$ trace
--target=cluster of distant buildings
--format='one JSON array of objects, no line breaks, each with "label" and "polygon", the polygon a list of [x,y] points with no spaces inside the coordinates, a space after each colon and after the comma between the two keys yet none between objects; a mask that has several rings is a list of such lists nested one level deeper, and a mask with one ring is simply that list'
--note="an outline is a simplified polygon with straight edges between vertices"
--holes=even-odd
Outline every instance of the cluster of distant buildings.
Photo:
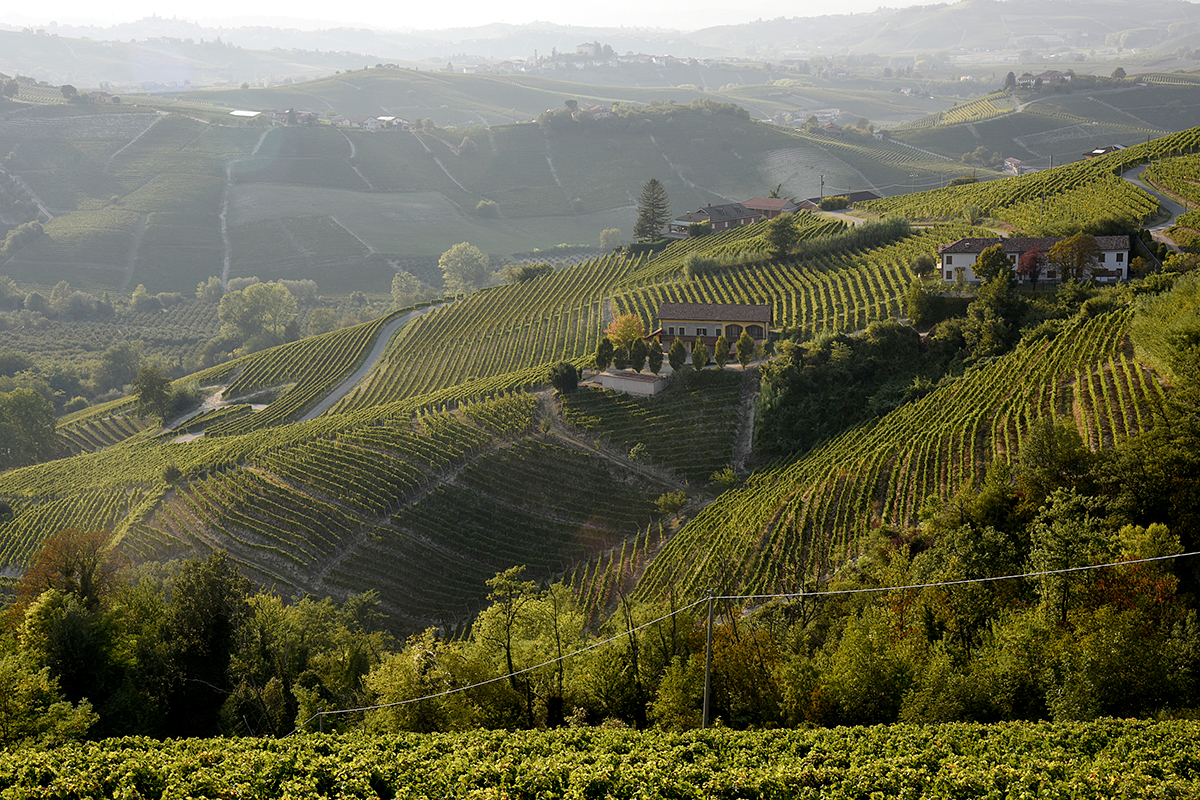
[{"label": "cluster of distant buildings", "polygon": [[1017,87],[1023,89],[1031,89],[1040,86],[1069,83],[1074,77],[1073,73],[1056,70],[1047,70],[1037,75],[1027,72],[1016,78]]},{"label": "cluster of distant buildings", "polygon": [[337,126],[367,130],[410,130],[414,128],[414,123],[401,117],[390,115],[358,115],[354,116],[336,115],[325,119],[315,112],[288,110],[263,111],[235,110],[230,112],[230,116],[242,119],[264,118],[276,123],[287,125],[314,125],[321,123]]}]

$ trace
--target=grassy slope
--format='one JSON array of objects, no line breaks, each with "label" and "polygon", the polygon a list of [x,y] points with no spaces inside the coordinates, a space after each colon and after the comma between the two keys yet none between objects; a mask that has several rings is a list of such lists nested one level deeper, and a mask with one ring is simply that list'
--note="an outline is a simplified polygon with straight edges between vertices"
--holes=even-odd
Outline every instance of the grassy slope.
[{"label": "grassy slope", "polygon": [[1046,167],[1052,155],[1057,165],[1079,159],[1090,149],[1111,144],[1132,145],[1171,131],[1180,131],[1200,124],[1200,86],[1183,84],[1173,85],[1151,83],[1122,88],[1071,94],[1047,94],[1024,106],[1022,111],[966,124],[929,124],[925,121],[914,122],[892,134],[899,140],[954,157],[982,146],[1005,157],[1016,157],[1039,167]]}]

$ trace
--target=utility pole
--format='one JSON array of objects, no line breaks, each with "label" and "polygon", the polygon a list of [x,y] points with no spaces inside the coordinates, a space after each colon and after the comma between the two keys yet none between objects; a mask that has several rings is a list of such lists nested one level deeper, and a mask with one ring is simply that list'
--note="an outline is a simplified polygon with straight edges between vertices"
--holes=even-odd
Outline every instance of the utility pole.
[{"label": "utility pole", "polygon": [[708,593],[708,602],[706,646],[705,678],[703,700],[702,728],[707,728],[710,720],[711,668],[712,664],[712,637],[714,602],[714,594],[711,588]]},{"label": "utility pole", "polygon": [[[824,175],[820,175],[820,201],[823,201],[824,183]],[[711,610],[711,605],[710,608]]]}]

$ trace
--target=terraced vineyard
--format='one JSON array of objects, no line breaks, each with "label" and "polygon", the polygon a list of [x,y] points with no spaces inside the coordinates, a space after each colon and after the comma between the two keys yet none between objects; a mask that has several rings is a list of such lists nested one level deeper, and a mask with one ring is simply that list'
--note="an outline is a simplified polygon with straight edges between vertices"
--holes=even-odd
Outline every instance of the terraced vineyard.
[{"label": "terraced vineyard", "polygon": [[874,250],[795,263],[770,262],[730,268],[712,274],[620,290],[613,299],[619,314],[637,313],[651,331],[661,302],[771,304],[775,328],[797,328],[809,332],[825,330],[858,330],[875,320],[897,315],[900,302],[912,279],[907,264],[916,254],[933,251],[940,244],[973,234],[972,229],[964,226],[940,226],[914,234],[897,243]]},{"label": "terraced vineyard", "polygon": [[[377,587],[399,624],[417,628],[436,620],[465,620],[486,592],[485,579],[515,563],[527,564],[536,575],[556,572],[622,540],[653,514],[653,499],[663,491],[663,483],[638,476],[633,467],[600,461],[570,445],[535,433],[536,398],[521,391],[443,411],[380,419],[255,456],[243,465],[213,473],[168,496],[145,523],[131,527],[120,547],[138,560],[221,547],[262,583],[317,593],[344,593]],[[633,478],[642,486],[631,491],[625,482]]]},{"label": "terraced vineyard", "polygon": [[1032,225],[1035,212],[1039,221],[1043,218],[1040,205],[1045,197],[1045,221],[1061,217],[1079,219],[1112,214],[1114,210],[1128,208],[1135,216],[1157,208],[1157,202],[1146,193],[1115,178],[1122,168],[1151,159],[1166,159],[1200,149],[1200,128],[1194,128],[1100,157],[1076,162],[1048,170],[983,183],[862,202],[859,206],[870,210],[905,216],[911,219],[952,219],[962,216],[964,206],[973,205],[994,216],[1021,225]]},{"label": "terraced vineyard", "polygon": [[994,118],[1015,111],[1016,104],[1012,95],[1004,90],[997,90],[987,95],[955,106],[945,111],[928,115],[896,127],[896,131],[902,131],[940,126],[978,122]]},{"label": "terraced vineyard", "polygon": [[[673,241],[625,280],[626,284],[650,283],[672,276],[681,270],[686,259],[693,255],[716,258],[749,253],[763,253],[770,249],[765,237],[767,222],[730,229],[701,236]],[[846,229],[846,224],[840,221],[817,216],[805,211],[795,215],[796,242],[839,233]]]},{"label": "terraced vineyard", "polygon": [[133,413],[118,413],[110,416],[96,417],[80,423],[59,428],[60,435],[65,441],[67,450],[71,455],[98,450],[127,440],[138,433],[151,427],[149,421],[137,418]]},{"label": "terraced vineyard", "polygon": [[407,326],[392,342],[381,364],[359,387],[334,408],[338,411],[347,411],[439,390],[468,381],[490,378],[523,369],[538,368],[556,361],[579,359],[594,352],[604,327],[602,300],[613,286],[636,269],[640,262],[621,256],[607,256],[530,281],[479,292],[464,300],[424,316]]},{"label": "terraced vineyard", "polygon": [[[197,300],[188,301],[159,311],[137,312],[128,307],[120,309],[108,320],[92,320],[40,319],[36,325],[11,325],[3,332],[4,346],[26,353],[35,353],[47,361],[71,366],[86,372],[101,353],[119,342],[133,340],[140,342],[145,355],[168,363],[191,364],[199,362],[205,344],[219,333],[218,305]],[[97,291],[96,287],[82,287],[72,282],[71,287]]]},{"label": "terraced vineyard", "polygon": [[726,493],[683,529],[648,568],[637,590],[644,597],[663,597],[669,588],[695,598],[712,586],[721,591],[793,591],[857,553],[862,536],[881,523],[903,528],[915,523],[921,504],[930,493],[945,498],[961,487],[979,484],[991,462],[1015,455],[1029,423],[1049,415],[1072,419],[1093,446],[1107,444],[1141,429],[1147,419],[1139,408],[1162,395],[1157,382],[1133,361],[1127,334],[1131,312],[1118,311],[1074,323],[1050,342],[1042,340],[978,368],[917,401],[836,438],[803,457],[755,474],[744,486]]},{"label": "terraced vineyard", "polygon": [[870,181],[857,185],[854,190],[873,189],[882,194],[910,192],[913,185],[927,185],[939,183],[945,179],[959,176],[964,170],[960,162],[894,141],[882,140],[854,140],[842,134],[807,133],[800,130],[791,131],[793,136],[823,149],[855,168],[861,176],[868,173],[872,176]]},{"label": "terraced vineyard", "polygon": [[627,452],[639,444],[643,445],[650,461],[670,468],[697,486],[705,484],[711,474],[733,463],[734,436],[739,422],[738,406],[742,390],[739,372],[706,370],[693,376],[686,390],[670,392],[660,396],[642,398],[600,389],[592,389],[565,396],[562,404],[565,421],[588,437],[606,436],[610,443]]}]

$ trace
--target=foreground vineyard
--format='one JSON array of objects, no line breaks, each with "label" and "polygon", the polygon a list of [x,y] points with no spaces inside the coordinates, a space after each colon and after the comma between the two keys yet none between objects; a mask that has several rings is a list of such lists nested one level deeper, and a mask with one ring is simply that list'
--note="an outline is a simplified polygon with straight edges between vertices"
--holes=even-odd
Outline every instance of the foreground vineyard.
[{"label": "foreground vineyard", "polygon": [[0,755],[0,790],[6,797],[45,798],[175,797],[406,798],[760,798],[987,797],[1154,798],[1195,796],[1200,790],[1200,762],[1193,749],[1200,727],[1195,721],[1147,722],[1103,720],[1092,723],[900,726],[739,733],[720,729],[680,734],[584,730],[384,736],[300,736],[286,740],[255,739],[183,740],[114,739],[47,750],[15,750]]},{"label": "foreground vineyard", "polygon": [[927,495],[950,496],[961,486],[978,485],[992,460],[1015,456],[1030,422],[1050,415],[1073,420],[1088,443],[1100,448],[1139,430],[1149,422],[1148,400],[1161,396],[1160,386],[1133,358],[1128,341],[1129,311],[1118,311],[1075,322],[1051,341],[1036,341],[969,372],[927,396],[834,439],[804,457],[755,474],[743,487],[726,493],[681,531],[647,570],[638,588],[647,597],[659,597],[671,590],[699,597],[710,586],[720,590],[793,591],[856,553],[863,536],[879,524],[912,525]]}]

